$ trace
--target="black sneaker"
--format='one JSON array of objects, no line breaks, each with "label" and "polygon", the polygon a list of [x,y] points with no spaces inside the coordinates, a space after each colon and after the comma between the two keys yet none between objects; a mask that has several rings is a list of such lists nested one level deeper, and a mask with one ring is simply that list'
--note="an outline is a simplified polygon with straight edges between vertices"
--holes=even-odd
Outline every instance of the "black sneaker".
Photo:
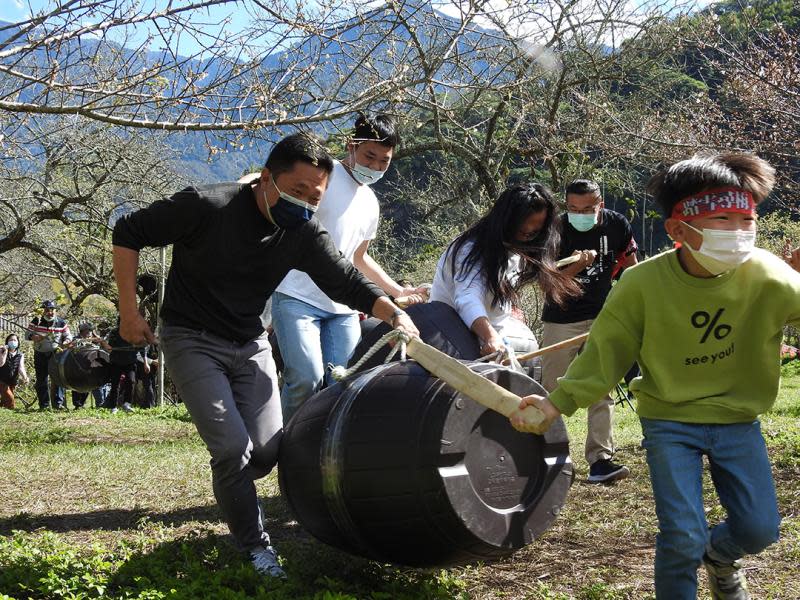
[{"label": "black sneaker", "polygon": [[588,480],[589,483],[608,483],[614,481],[623,479],[628,477],[630,473],[629,469],[625,466],[614,463],[609,459],[601,459],[591,464]]},{"label": "black sneaker", "polygon": [[751,597],[747,590],[746,580],[741,568],[739,560],[732,563],[721,563],[711,559],[706,553],[703,557],[703,563],[708,575],[708,582],[713,600],[750,600]]}]

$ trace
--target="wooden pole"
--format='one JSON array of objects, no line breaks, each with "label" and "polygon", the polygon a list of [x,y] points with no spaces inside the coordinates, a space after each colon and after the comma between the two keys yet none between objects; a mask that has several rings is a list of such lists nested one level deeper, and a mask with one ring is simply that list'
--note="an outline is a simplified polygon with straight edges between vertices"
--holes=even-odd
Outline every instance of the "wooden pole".
[{"label": "wooden pole", "polygon": [[[455,389],[482,405],[507,417],[519,411],[520,397],[474,372],[465,365],[415,337],[407,345],[407,354],[418,362],[428,371]],[[533,428],[544,421],[544,415],[539,409],[529,405],[522,412],[525,423]]]},{"label": "wooden pole", "polygon": [[556,262],[556,267],[561,268],[570,264],[577,262],[581,257],[580,253],[563,258]]},{"label": "wooden pole", "polygon": [[[586,333],[562,341],[552,345],[521,355],[516,355],[516,360],[521,361],[528,360],[535,357],[563,348],[583,343],[588,337],[590,333]],[[507,359],[505,359],[502,364],[507,365],[511,362]]]}]

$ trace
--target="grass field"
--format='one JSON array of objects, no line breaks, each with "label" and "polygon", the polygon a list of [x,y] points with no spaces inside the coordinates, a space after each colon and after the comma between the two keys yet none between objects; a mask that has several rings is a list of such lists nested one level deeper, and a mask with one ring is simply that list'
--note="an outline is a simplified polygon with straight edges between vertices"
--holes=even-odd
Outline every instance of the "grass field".
[{"label": "grass field", "polygon": [[[352,599],[497,598],[612,600],[652,598],[652,567],[656,524],[637,418],[628,407],[617,410],[618,458],[632,468],[632,478],[609,487],[584,484],[586,465],[581,456],[586,414],[580,413],[568,422],[578,474],[565,507],[552,528],[533,544],[504,562],[445,570],[403,569],[355,558],[313,540],[293,519],[279,494],[275,473],[257,484],[267,510],[267,527],[282,556],[289,579],[286,583],[265,581],[232,549],[212,496],[207,453],[182,408],[113,415],[99,411],[44,413],[0,410],[0,600],[31,598],[243,599],[248,598],[338,600]],[[761,555],[746,559],[747,576],[754,599],[800,600],[800,361],[785,370],[781,395],[773,411],[762,419],[772,461],[783,520],[781,541]],[[724,517],[714,500],[708,478],[707,510],[710,523]],[[708,598],[702,572],[700,597]]]}]

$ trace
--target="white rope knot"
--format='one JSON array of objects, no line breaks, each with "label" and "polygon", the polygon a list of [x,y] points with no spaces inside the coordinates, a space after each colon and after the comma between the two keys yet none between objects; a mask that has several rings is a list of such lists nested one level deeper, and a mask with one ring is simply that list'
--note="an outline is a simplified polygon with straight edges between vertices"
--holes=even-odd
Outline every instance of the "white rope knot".
[{"label": "white rope knot", "polygon": [[384,363],[390,362],[397,352],[400,351],[400,361],[406,361],[406,345],[412,338],[408,333],[400,329],[394,329],[381,337],[354,365],[349,368],[341,366],[328,365],[333,379],[337,381],[341,381],[346,379],[352,375],[379,350],[385,345],[394,341],[396,343],[384,361]]}]

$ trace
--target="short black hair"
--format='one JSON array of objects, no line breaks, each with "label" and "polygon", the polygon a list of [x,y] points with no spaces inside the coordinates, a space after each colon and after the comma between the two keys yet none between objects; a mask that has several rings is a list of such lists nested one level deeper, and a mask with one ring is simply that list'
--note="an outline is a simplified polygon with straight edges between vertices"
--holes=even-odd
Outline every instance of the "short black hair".
[{"label": "short black hair", "polygon": [[768,162],[751,153],[716,153],[704,152],[670,165],[664,165],[652,176],[647,185],[647,190],[654,198],[667,218],[671,216],[673,208],[680,200],[707,190],[723,187],[736,187],[750,192],[756,204],[760,203],[771,191],[775,182],[775,170]]},{"label": "short black hair", "polygon": [[292,170],[296,162],[303,162],[322,169],[329,175],[333,169],[333,159],[324,147],[321,140],[315,135],[305,132],[299,132],[285,137],[273,147],[265,164],[265,168],[268,168],[274,177]]},{"label": "short black hair", "polygon": [[582,195],[589,194],[594,194],[601,195],[599,185],[594,181],[586,179],[576,179],[567,185],[565,192],[565,197],[570,194]]},{"label": "short black hair", "polygon": [[356,141],[365,141],[373,140],[386,147],[393,148],[400,145],[400,136],[396,129],[394,119],[390,116],[382,113],[370,118],[362,113],[357,117],[354,127],[353,139]]},{"label": "short black hair", "polygon": [[12,338],[17,338],[18,342],[19,340],[19,338],[17,334],[15,333],[10,333],[5,339],[6,346],[11,339]]}]

